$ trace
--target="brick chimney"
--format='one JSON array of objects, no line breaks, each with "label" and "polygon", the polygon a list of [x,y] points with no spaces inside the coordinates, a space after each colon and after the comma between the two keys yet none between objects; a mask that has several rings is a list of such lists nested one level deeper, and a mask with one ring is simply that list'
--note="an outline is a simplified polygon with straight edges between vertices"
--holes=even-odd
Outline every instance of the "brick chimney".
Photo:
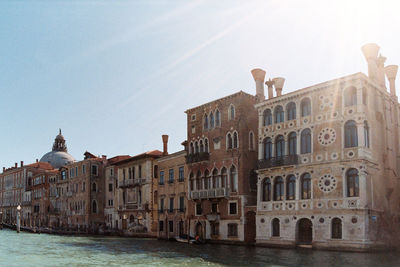
[{"label": "brick chimney", "polygon": [[20,164],[21,167],[25,166],[24,165],[24,161],[21,161]]},{"label": "brick chimney", "polygon": [[163,147],[163,155],[168,155],[168,137],[170,136],[166,135],[162,135]]},{"label": "brick chimney", "polygon": [[38,161],[40,160],[36,159],[36,163],[40,162]]},{"label": "brick chimney", "polygon": [[398,66],[396,65],[389,65],[385,67],[385,69],[386,75],[389,81],[390,89],[390,93],[392,96],[396,96],[396,94],[395,81],[398,69]]},{"label": "brick chimney", "polygon": [[18,168],[18,164],[16,162],[15,164],[15,168]]},{"label": "brick chimney", "polygon": [[265,71],[259,68],[251,70],[251,72],[256,84],[256,96],[258,101],[262,101],[265,100],[264,91],[264,81],[266,73]]},{"label": "brick chimney", "polygon": [[276,77],[278,78],[273,78],[272,80],[274,83],[275,88],[276,92],[276,96],[280,96],[282,95],[282,91],[285,80],[285,79],[281,77]]}]

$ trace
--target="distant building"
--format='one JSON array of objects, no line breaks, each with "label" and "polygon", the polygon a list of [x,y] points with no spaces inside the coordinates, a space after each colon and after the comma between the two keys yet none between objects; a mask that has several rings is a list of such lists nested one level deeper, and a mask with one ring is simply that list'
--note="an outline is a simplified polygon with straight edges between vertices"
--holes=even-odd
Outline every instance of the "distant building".
[{"label": "distant building", "polygon": [[57,169],[71,163],[75,162],[75,160],[69,153],[68,155],[67,148],[65,142],[64,136],[61,133],[61,128],[59,132],[59,133],[56,137],[53,146],[52,151],[49,152],[44,155],[40,160],[40,162],[44,162],[49,163],[53,166],[53,168]]}]

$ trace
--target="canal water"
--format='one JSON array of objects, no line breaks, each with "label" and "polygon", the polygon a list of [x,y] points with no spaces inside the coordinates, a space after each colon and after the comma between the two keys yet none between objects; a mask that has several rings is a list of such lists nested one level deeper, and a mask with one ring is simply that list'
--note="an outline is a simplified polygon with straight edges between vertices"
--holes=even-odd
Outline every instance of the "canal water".
[{"label": "canal water", "polygon": [[10,230],[0,230],[0,266],[136,266],[275,266],[315,266],[319,267],[328,266],[400,266],[400,254],[394,253],[351,253],[305,250],[272,249],[268,248],[219,245],[191,245],[169,241],[161,241],[153,239],[141,239],[110,237],[78,237],[23,233],[18,234]]}]

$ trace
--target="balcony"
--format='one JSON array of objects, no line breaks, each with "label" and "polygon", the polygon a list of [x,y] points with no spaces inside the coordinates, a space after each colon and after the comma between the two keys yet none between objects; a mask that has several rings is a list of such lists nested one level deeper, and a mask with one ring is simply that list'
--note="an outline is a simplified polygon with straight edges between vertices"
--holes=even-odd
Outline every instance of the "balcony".
[{"label": "balcony", "polygon": [[220,198],[227,197],[229,196],[227,188],[214,188],[216,189],[211,189],[195,191],[191,191],[190,193],[191,199],[201,199]]},{"label": "balcony", "polygon": [[297,165],[298,163],[298,155],[286,155],[288,156],[278,157],[274,157],[267,159],[263,159],[258,161],[258,169],[262,169],[275,167],[293,165]]},{"label": "balcony", "polygon": [[119,186],[120,188],[129,187],[139,186],[145,183],[146,179],[138,178],[134,178],[136,179],[132,179],[122,180],[119,184]]},{"label": "balcony", "polygon": [[209,159],[209,153],[207,152],[199,152],[201,153],[190,154],[186,156],[186,163],[189,164],[197,162],[206,161],[210,160]]}]

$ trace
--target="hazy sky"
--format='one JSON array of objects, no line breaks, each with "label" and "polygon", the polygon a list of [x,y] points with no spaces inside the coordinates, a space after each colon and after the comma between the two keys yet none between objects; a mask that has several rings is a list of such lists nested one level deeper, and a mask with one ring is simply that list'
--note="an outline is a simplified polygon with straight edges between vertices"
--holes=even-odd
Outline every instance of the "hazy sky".
[{"label": "hazy sky", "polygon": [[[380,45],[382,54],[387,57],[386,64],[400,64],[400,4],[395,1],[224,1],[147,1],[0,1],[0,120],[1,124],[0,145],[0,166],[9,167],[22,160],[29,164],[50,150],[58,129],[62,128],[70,152],[77,160],[81,160],[86,149],[96,155],[104,154],[110,157],[121,154],[135,155],[144,151],[162,148],[161,134],[170,134],[169,151],[173,152],[181,149],[180,143],[186,139],[186,109],[241,90],[255,95],[255,85],[249,70],[259,66],[267,71],[267,78],[279,76],[287,78],[283,92],[288,92],[328,80],[359,72],[368,72],[360,47],[369,41]],[[399,96],[400,82],[397,78]]]}]

